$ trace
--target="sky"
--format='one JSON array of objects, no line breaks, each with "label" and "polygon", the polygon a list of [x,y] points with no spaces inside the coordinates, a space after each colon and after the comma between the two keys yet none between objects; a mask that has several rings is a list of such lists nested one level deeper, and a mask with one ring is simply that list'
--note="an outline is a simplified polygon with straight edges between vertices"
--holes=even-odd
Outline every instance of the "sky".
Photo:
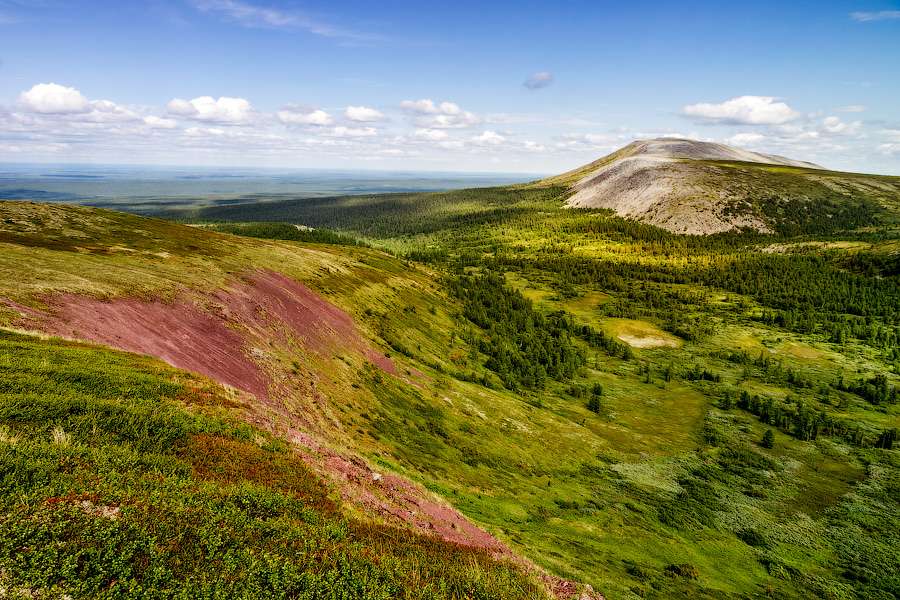
[{"label": "sky", "polygon": [[348,0],[0,0],[0,162],[32,162],[500,172],[547,174],[563,172],[593,161],[635,140],[669,136],[717,142],[813,162],[837,170],[900,175],[900,0],[712,2],[542,0],[441,2]]}]

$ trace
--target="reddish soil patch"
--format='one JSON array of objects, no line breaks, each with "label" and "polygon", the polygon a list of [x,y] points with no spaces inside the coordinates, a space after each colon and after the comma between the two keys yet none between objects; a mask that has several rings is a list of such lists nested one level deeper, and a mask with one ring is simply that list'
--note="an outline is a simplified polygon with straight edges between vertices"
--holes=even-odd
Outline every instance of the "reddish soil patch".
[{"label": "reddish soil patch", "polygon": [[171,302],[149,301],[132,298],[117,298],[107,302],[71,294],[64,294],[44,299],[50,309],[48,313],[33,311],[16,325],[51,334],[105,345],[117,349],[156,357],[178,368],[204,375],[261,398],[267,396],[268,386],[267,379],[258,367],[245,354],[244,341],[238,333],[230,329],[221,321],[203,313],[199,308],[181,298]]},{"label": "reddish soil patch", "polygon": [[41,312],[9,301],[3,301],[24,316],[15,325],[67,338],[74,338],[105,345],[116,349],[154,356],[178,368],[204,375],[265,400],[273,393],[273,361],[268,348],[277,342],[280,349],[302,348],[327,356],[342,352],[354,351],[366,357],[378,358],[372,361],[391,375],[399,376],[391,361],[383,356],[360,335],[351,317],[299,283],[279,273],[257,272],[235,280],[229,289],[202,293],[180,292],[173,301],[151,300],[129,297],[117,298],[107,301],[65,293],[42,299],[49,309]]}]

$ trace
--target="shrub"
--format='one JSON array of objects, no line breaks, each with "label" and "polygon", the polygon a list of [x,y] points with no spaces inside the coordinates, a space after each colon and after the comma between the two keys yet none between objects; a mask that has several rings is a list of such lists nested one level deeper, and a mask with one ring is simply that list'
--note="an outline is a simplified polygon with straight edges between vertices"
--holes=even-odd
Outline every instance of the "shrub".
[{"label": "shrub", "polygon": [[682,564],[674,565],[669,565],[664,569],[664,573],[667,577],[676,578],[681,577],[694,580],[699,579],[699,571],[692,565],[688,563],[684,563]]},{"label": "shrub", "polygon": [[754,547],[768,547],[768,543],[764,536],[755,529],[753,528],[748,528],[738,532],[737,536],[745,543]]},{"label": "shrub", "polygon": [[653,578],[653,572],[649,569],[638,565],[635,565],[628,567],[627,572],[631,575],[639,579],[647,580]]}]

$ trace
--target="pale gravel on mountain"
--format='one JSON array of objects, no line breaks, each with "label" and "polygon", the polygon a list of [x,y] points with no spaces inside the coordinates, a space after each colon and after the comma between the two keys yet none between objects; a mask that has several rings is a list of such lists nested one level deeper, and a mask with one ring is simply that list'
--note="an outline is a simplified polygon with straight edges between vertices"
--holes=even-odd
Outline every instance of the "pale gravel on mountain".
[{"label": "pale gravel on mountain", "polygon": [[676,233],[707,234],[727,231],[735,228],[750,227],[762,232],[772,232],[768,225],[752,214],[725,214],[726,203],[743,199],[741,186],[724,187],[711,184],[723,167],[699,161],[735,161],[811,169],[823,169],[818,165],[777,156],[752,152],[720,144],[680,139],[658,139],[634,143],[630,156],[617,160],[590,173],[571,187],[576,192],[567,202],[566,207],[613,209],[619,216],[635,219]]},{"label": "pale gravel on mountain", "polygon": [[576,192],[567,203],[566,207],[606,208],[615,210],[618,215],[635,219],[678,233],[699,234],[714,233],[747,226],[763,231],[770,231],[765,224],[751,215],[734,215],[727,217],[723,214],[723,202],[733,196],[726,190],[717,190],[702,185],[690,160],[682,162],[670,157],[641,156],[618,161],[593,173],[576,184],[573,188]]}]

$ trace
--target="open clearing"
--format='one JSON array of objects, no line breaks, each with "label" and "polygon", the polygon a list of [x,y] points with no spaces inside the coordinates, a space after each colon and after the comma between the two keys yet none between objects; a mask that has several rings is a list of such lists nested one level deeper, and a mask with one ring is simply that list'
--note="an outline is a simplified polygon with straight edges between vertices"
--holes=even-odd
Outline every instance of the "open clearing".
[{"label": "open clearing", "polygon": [[684,343],[681,339],[663,330],[650,322],[628,319],[610,318],[603,321],[604,329],[621,341],[634,348],[643,349],[665,347],[678,348]]}]

